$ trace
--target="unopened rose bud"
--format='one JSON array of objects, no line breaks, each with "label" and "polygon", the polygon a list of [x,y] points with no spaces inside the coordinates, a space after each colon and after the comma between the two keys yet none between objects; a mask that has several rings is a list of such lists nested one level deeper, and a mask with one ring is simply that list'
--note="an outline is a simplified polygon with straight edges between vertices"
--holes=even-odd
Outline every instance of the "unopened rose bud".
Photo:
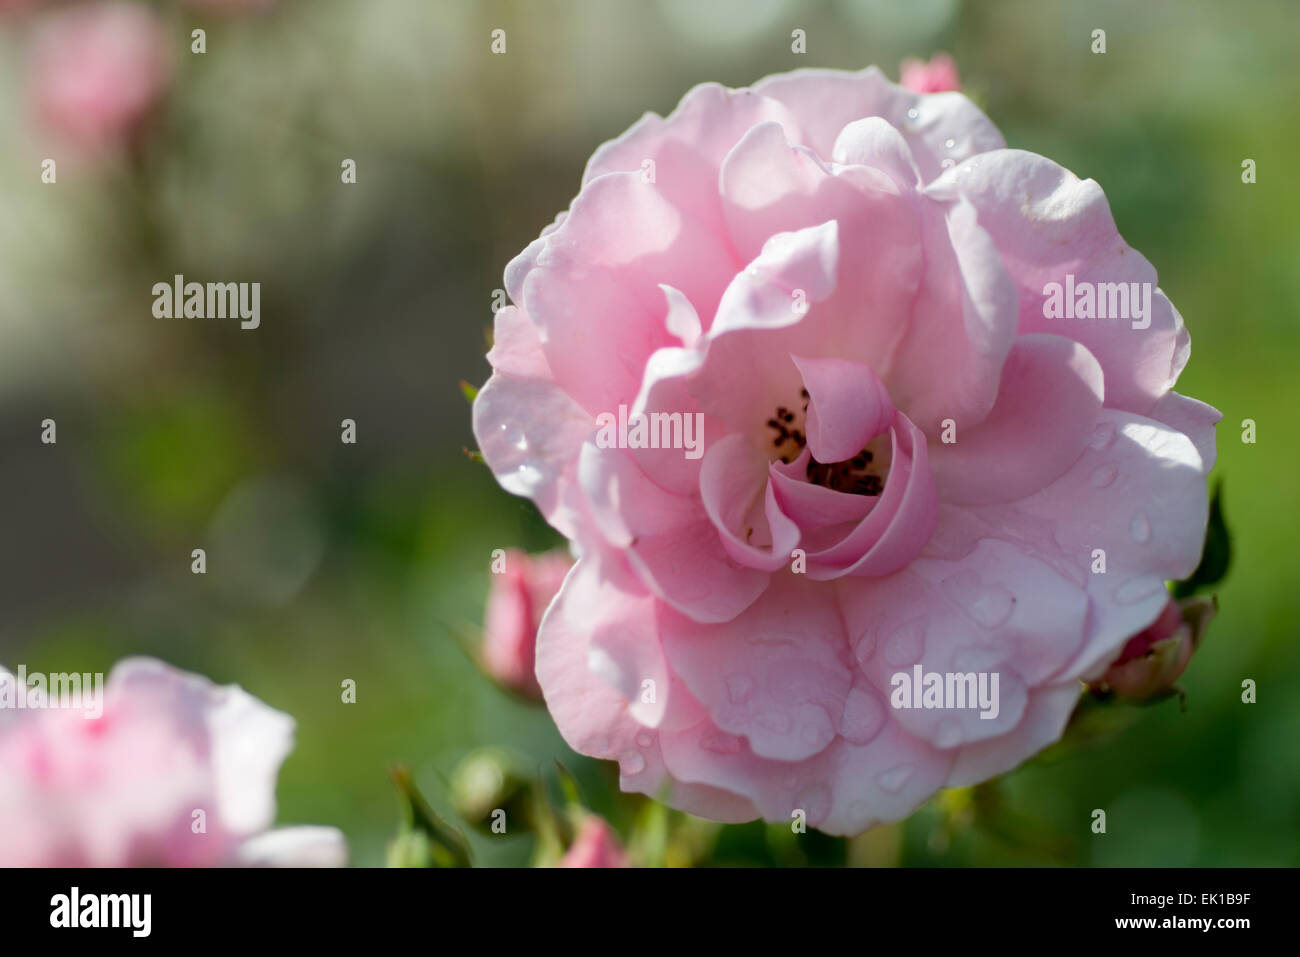
[{"label": "unopened rose bud", "polygon": [[534,673],[536,634],[543,614],[560,587],[573,561],[566,551],[557,550],[533,556],[518,550],[508,550],[505,555],[504,571],[493,576],[485,614],[482,660],[485,670],[502,685],[535,700],[541,700],[541,691]]},{"label": "unopened rose bud", "polygon": [[574,842],[558,863],[558,867],[573,868],[621,868],[630,866],[625,853],[614,831],[604,819],[594,814],[583,819]]},{"label": "unopened rose bud", "polygon": [[486,828],[492,826],[494,812],[504,809],[511,820],[523,820],[528,812],[528,778],[526,769],[522,760],[499,748],[483,748],[473,752],[463,759],[452,774],[450,787],[452,799],[459,813],[468,821],[476,826]]},{"label": "unopened rose bud", "polygon": [[1153,624],[1127,642],[1120,655],[1098,682],[1093,685],[1095,690],[1115,693],[1118,697],[1134,701],[1146,701],[1175,691],[1174,682],[1181,676],[1204,635],[1206,627],[1214,614],[1213,601],[1205,599],[1190,599],[1182,603],[1171,599]]},{"label": "unopened rose bud", "polygon": [[904,59],[900,69],[900,86],[918,93],[932,93],[948,91],[960,91],[962,87],[956,64],[952,57],[945,53],[936,53],[929,62],[914,58]]},{"label": "unopened rose bud", "polygon": [[172,71],[171,42],[162,20],[151,8],[133,3],[80,4],[55,12],[41,24],[33,40],[29,78],[30,96],[39,121],[80,148],[94,150],[132,140],[154,112],[169,85]]}]

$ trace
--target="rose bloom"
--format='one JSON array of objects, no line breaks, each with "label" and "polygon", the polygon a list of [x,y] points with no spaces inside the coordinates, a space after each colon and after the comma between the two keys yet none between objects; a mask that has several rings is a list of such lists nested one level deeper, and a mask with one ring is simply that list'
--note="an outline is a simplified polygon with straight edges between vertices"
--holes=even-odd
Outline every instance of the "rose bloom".
[{"label": "rose bloom", "polygon": [[[280,765],[292,748],[294,721],[235,686],[221,687],[150,658],[131,658],[118,662],[103,689],[102,716],[82,707],[0,709],[0,867],[55,866],[87,867],[244,865],[339,866],[346,862],[346,845],[339,831],[325,827],[298,827],[268,830],[275,815],[275,785]],[[16,680],[0,668],[0,683]]]},{"label": "rose bloom", "polygon": [[955,61],[946,53],[937,53],[928,62],[920,59],[906,59],[902,62],[900,70],[900,85],[909,90],[922,93],[931,93],[961,90],[961,82]]},{"label": "rose bloom", "polygon": [[504,571],[492,576],[485,614],[482,654],[484,669],[500,684],[528,697],[541,698],[541,691],[535,676],[535,648],[537,631],[546,608],[557,593],[573,561],[566,551],[558,550],[534,556],[513,549],[506,552]]},{"label": "rose bloom", "polygon": [[[871,68],[857,73],[810,69],[766,78],[750,89],[696,86],[667,119],[650,114],[593,154],[572,207],[505,268],[510,305],[496,314],[491,377],[474,404],[474,429],[486,460],[505,489],[530,498],[582,555],[542,622],[536,672],[559,730],[576,751],[620,762],[621,786],[718,821],[789,821],[796,810],[822,831],[845,835],[906,816],[939,788],[974,784],[1013,768],[1059,737],[1080,693],[1166,605],[1165,581],[1190,575],[1202,551],[1217,411],[1171,390],[1189,355],[1189,336],[1147,261],[1120,238],[1101,189],[1035,153],[1007,149],[992,122],[961,93],[910,93]],[[1151,283],[1150,321],[1044,318],[1045,284]],[[892,708],[891,687],[917,665],[926,673],[998,675],[999,709],[987,720],[976,707]],[[596,421],[625,407],[636,414],[702,416],[706,451],[691,457],[670,440],[601,441]]]},{"label": "rose bloom", "polygon": [[149,8],[136,3],[109,2],[76,5],[57,12],[41,22],[33,41],[30,57],[28,84],[34,111],[41,123],[84,149],[97,149],[128,140],[139,132],[160,101],[170,81],[172,66],[170,51],[172,43],[160,18]]}]

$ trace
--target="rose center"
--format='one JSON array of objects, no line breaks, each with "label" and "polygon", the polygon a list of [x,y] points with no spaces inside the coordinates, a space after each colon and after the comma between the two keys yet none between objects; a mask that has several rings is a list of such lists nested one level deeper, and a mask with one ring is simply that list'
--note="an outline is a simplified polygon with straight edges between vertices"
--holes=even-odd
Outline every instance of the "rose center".
[{"label": "rose center", "polygon": [[[891,435],[887,432],[874,438],[854,456],[843,461],[823,463],[810,456],[806,467],[806,479],[811,483],[849,494],[877,496],[883,491],[888,476],[892,453]],[[810,394],[802,388],[798,408],[778,406],[766,424],[772,435],[770,453],[787,464],[797,460],[807,443],[804,427]]]}]

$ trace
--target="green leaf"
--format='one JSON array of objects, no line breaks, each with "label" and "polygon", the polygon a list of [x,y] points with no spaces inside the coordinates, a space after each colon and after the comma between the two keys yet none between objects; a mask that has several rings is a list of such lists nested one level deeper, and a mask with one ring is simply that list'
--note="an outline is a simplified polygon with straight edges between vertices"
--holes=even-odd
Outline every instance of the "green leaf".
[{"label": "green leaf", "polygon": [[472,404],[475,400],[479,391],[476,387],[464,380],[460,380],[459,386],[466,399]]},{"label": "green leaf", "polygon": [[1211,588],[1223,580],[1229,568],[1231,557],[1231,543],[1222,508],[1222,479],[1216,485],[1210,506],[1205,545],[1200,563],[1195,571],[1188,579],[1175,583],[1173,590],[1174,597],[1180,599],[1188,597],[1199,591]]},{"label": "green leaf", "polygon": [[409,768],[399,766],[392,769],[391,776],[403,799],[404,821],[402,831],[389,848],[389,866],[416,867],[472,867],[472,862],[468,845],[460,831],[448,824],[432,809],[415,784]]}]

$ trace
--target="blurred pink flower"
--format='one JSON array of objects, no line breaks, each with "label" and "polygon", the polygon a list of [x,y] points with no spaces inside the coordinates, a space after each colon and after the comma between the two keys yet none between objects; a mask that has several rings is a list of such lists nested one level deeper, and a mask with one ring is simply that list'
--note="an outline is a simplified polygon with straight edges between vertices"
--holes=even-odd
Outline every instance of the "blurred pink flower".
[{"label": "blurred pink flower", "polygon": [[541,700],[541,691],[534,672],[536,635],[542,617],[573,562],[565,550],[557,550],[534,556],[513,549],[506,552],[504,571],[492,577],[485,615],[482,656],[485,669],[499,683],[523,695]]},{"label": "blurred pink flower", "polygon": [[566,852],[556,866],[566,868],[624,868],[629,866],[626,855],[614,831],[604,819],[595,815],[589,815],[581,822],[574,842]]},{"label": "blurred pink flower", "polygon": [[0,16],[20,13],[35,6],[38,0],[0,0]]},{"label": "blurred pink flower", "polygon": [[936,53],[929,62],[914,58],[905,59],[902,63],[900,71],[900,85],[904,88],[920,93],[935,93],[947,91],[960,91],[962,87],[956,64],[952,57],[945,53]]},{"label": "blurred pink flower", "polygon": [[78,147],[92,150],[127,141],[138,134],[163,97],[172,75],[171,41],[162,20],[151,8],[137,3],[108,2],[81,4],[59,10],[40,23],[32,43],[28,76],[29,94],[37,120]]},{"label": "blurred pink flower", "polygon": [[190,6],[232,13],[242,11],[268,8],[276,4],[279,0],[187,0]]},{"label": "blurred pink flower", "polygon": [[[347,850],[342,835],[333,828],[286,828],[269,832],[275,813],[275,785],[280,766],[292,747],[294,721],[235,686],[217,687],[201,676],[185,673],[151,658],[128,658],[117,664],[103,689],[102,716],[90,718],[82,707],[0,708],[0,866],[163,866],[344,864]],[[15,677],[0,668],[0,681],[14,695]]]},{"label": "blurred pink flower", "polygon": [[[1168,598],[1164,583],[1191,575],[1203,551],[1218,411],[1173,389],[1190,353],[1189,334],[1149,262],[1120,237],[1102,188],[1040,155],[1008,148],[993,122],[962,93],[916,94],[869,70],[808,69],[769,77],[742,91],[702,83],[667,118],[650,113],[593,154],[572,205],[504,269],[510,305],[496,312],[491,378],[474,400],[474,431],[484,458],[506,490],[529,497],[582,555],[546,614],[537,642],[536,672],[555,723],[575,751],[620,763],[620,786],[713,819],[789,821],[794,810],[826,833],[850,834],[907,816],[940,788],[970,785],[1009,771],[1061,736],[1085,681],[1099,678],[1130,638],[1157,619]],[[1134,291],[1132,305],[1102,320],[1072,301],[1104,289]],[[938,677],[948,691],[933,704],[902,701],[898,679]],[[954,681],[997,682],[997,707],[974,707]],[[1051,305],[1069,287],[1070,318]]]}]

